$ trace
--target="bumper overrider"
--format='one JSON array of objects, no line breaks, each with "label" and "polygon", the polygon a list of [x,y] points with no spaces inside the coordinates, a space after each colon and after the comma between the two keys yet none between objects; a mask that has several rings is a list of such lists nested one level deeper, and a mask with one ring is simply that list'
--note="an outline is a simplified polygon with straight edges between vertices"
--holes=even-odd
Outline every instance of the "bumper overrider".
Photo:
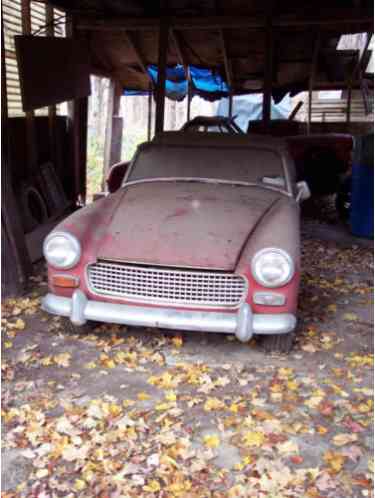
[{"label": "bumper overrider", "polygon": [[89,300],[81,290],[76,290],[70,298],[58,296],[51,293],[47,294],[42,300],[42,309],[52,314],[69,317],[74,325],[83,325],[88,320],[134,326],[140,326],[184,330],[234,334],[241,342],[249,341],[254,334],[285,334],[291,332],[296,327],[296,317],[292,314],[287,313],[271,314],[253,314],[249,303],[243,303],[236,313],[232,313],[164,308],[136,306]]}]

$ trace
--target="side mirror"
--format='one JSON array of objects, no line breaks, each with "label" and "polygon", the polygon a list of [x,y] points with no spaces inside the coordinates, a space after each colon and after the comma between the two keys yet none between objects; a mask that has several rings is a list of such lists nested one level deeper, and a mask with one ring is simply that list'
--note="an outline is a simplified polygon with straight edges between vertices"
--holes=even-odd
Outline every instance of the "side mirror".
[{"label": "side mirror", "polygon": [[311,196],[311,192],[308,185],[306,181],[301,181],[297,183],[297,194],[296,201],[298,202],[309,199]]},{"label": "side mirror", "polygon": [[130,161],[118,163],[112,166],[109,172],[106,180],[108,191],[112,193],[116,192],[121,186],[126,173],[130,163]]}]

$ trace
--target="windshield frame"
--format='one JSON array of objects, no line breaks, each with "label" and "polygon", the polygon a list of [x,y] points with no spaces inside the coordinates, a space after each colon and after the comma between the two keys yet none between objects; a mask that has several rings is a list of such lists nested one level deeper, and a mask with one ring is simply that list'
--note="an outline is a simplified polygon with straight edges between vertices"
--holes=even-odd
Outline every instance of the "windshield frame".
[{"label": "windshield frame", "polygon": [[201,181],[204,183],[209,183],[233,185],[238,185],[262,188],[268,190],[272,190],[286,195],[289,197],[294,197],[294,193],[291,176],[287,159],[286,154],[281,153],[280,149],[273,147],[268,147],[262,144],[260,145],[252,144],[236,147],[232,145],[202,144],[170,144],[166,143],[160,144],[164,147],[171,148],[183,148],[187,146],[190,148],[193,146],[197,149],[205,149],[210,148],[215,149],[219,148],[228,149],[236,149],[240,148],[246,150],[262,150],[277,154],[280,158],[285,181],[285,188],[279,188],[264,184],[260,182],[247,182],[239,180],[232,180],[201,177],[152,177],[128,181],[135,166],[136,161],[141,152],[150,146],[159,145],[152,142],[146,142],[139,145],[127,170],[122,183],[122,188],[132,185],[142,183],[150,183],[153,181],[169,181],[173,182],[182,181]]}]

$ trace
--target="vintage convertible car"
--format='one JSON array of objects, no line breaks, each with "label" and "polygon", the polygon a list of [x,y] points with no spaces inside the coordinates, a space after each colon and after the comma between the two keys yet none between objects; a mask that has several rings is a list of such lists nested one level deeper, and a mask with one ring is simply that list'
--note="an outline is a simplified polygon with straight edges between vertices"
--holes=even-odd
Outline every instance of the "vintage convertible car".
[{"label": "vintage convertible car", "polygon": [[308,187],[304,182],[296,184],[294,166],[284,143],[273,138],[190,133],[163,133],[153,141],[140,146],[128,168],[121,189],[74,213],[54,229],[44,241],[44,254],[48,264],[49,293],[42,299],[43,310],[66,317],[77,326],[93,321],[194,331],[207,331],[234,334],[241,341],[249,341],[254,334],[262,335],[267,349],[289,350],[296,325],[297,300],[300,275],[299,201],[308,196]]}]

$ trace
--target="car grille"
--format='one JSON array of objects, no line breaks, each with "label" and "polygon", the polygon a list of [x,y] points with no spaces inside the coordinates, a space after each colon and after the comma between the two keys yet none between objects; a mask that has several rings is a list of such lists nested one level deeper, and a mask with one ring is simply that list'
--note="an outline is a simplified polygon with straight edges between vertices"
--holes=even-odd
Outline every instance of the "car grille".
[{"label": "car grille", "polygon": [[130,300],[150,303],[173,304],[185,306],[226,307],[234,308],[238,306],[245,300],[247,293],[247,281],[244,277],[230,273],[210,271],[201,271],[159,268],[124,264],[113,262],[101,261],[88,266],[88,279],[91,290],[98,294],[115,296]]}]

